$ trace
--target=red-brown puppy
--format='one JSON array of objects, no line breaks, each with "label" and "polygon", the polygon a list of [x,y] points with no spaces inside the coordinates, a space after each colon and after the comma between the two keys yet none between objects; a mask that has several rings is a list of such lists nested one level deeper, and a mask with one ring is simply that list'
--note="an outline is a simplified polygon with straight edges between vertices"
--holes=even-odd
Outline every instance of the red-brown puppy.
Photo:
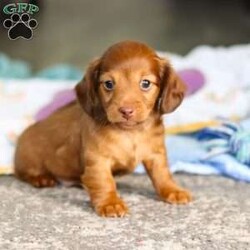
[{"label": "red-brown puppy", "polygon": [[125,41],[111,46],[101,57],[90,64],[84,79],[75,87],[79,102],[74,102],[57,111],[48,118],[29,127],[19,138],[15,158],[15,172],[17,177],[38,187],[54,186],[58,180],[80,181],[89,193],[92,204],[99,215],[108,217],[123,216],[128,212],[127,206],[119,196],[117,192],[113,174],[133,172],[136,165],[141,161],[144,165],[146,170],[152,181],[157,193],[163,201],[180,204],[187,203],[192,199],[190,193],[177,185],[173,180],[169,171],[164,144],[164,129],[161,118],[162,114],[174,111],[180,104],[184,96],[185,87],[167,61],[158,57],[154,51],[145,44],[131,41]]}]

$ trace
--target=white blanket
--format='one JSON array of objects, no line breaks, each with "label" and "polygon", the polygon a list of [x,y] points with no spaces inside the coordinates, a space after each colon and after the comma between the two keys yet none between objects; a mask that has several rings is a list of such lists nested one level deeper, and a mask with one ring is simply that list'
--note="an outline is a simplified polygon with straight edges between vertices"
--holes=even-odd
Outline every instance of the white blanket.
[{"label": "white blanket", "polygon": [[40,108],[52,100],[54,94],[63,89],[70,88],[77,83],[69,81],[53,81],[41,79],[17,80],[10,80],[12,79],[5,80],[1,79],[0,82],[0,153],[0,174],[7,174],[13,172],[13,157],[14,147],[17,137],[26,127],[34,122],[34,116]]},{"label": "white blanket", "polygon": [[192,68],[198,69],[205,75],[206,83],[205,87],[190,98],[186,98],[180,107],[173,113],[168,116],[167,120],[168,126],[177,126],[197,123],[202,122],[208,122],[218,117],[223,118],[241,119],[246,117],[250,112],[250,44],[248,45],[237,45],[227,48],[221,47],[215,48],[207,46],[200,46],[192,50],[187,56],[183,57],[176,55],[164,53],[160,54],[164,56],[170,56],[173,65],[175,69]]}]

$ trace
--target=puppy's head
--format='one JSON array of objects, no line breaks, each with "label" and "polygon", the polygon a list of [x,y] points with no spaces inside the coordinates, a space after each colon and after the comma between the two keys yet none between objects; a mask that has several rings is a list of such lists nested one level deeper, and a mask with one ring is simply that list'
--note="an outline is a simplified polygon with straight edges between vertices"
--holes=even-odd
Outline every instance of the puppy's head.
[{"label": "puppy's head", "polygon": [[157,112],[161,114],[173,112],[179,106],[184,96],[185,86],[181,81],[167,61],[158,57],[154,51],[146,45],[142,43],[130,41],[125,41],[111,46],[101,57],[90,64],[84,78],[76,87],[76,92],[80,103],[85,111],[92,117],[97,120],[101,120],[105,119],[109,122],[117,125],[122,128],[131,128],[146,121],[153,112]]}]

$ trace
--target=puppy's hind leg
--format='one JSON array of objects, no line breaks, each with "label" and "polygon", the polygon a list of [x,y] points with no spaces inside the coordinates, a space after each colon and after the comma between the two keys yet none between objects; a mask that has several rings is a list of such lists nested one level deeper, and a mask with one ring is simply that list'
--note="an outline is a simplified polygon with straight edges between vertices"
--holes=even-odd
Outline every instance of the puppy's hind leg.
[{"label": "puppy's hind leg", "polygon": [[[57,183],[56,179],[51,175],[49,174],[42,174],[40,175],[35,176],[27,175],[22,175],[22,177],[20,178],[29,183],[35,187],[39,188],[46,187],[54,187]],[[18,177],[19,179],[19,176]]]},{"label": "puppy's hind leg", "polygon": [[17,151],[16,153],[15,160],[15,169],[14,167],[15,175],[16,177],[24,181],[29,183],[35,187],[39,188],[46,187],[53,187],[57,184],[57,180],[56,179],[53,175],[49,173],[43,165],[42,161],[30,154],[31,153]]}]

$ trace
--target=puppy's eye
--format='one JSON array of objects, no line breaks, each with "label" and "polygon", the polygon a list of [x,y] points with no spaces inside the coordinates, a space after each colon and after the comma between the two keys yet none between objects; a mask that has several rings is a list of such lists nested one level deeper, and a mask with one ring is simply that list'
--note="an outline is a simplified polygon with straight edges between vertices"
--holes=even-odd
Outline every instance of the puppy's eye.
[{"label": "puppy's eye", "polygon": [[145,79],[141,81],[140,84],[140,88],[145,91],[148,91],[151,87],[152,85],[150,81]]},{"label": "puppy's eye", "polygon": [[110,80],[108,80],[103,83],[105,89],[109,91],[113,90],[114,88],[114,83]]}]

